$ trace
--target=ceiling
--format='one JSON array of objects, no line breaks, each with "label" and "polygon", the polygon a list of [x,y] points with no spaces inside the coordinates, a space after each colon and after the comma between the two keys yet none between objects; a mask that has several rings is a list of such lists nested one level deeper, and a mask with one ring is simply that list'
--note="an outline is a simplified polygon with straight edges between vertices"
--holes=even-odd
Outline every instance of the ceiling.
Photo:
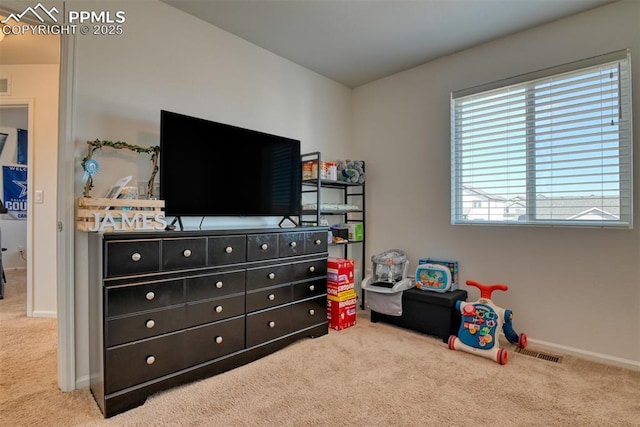
[{"label": "ceiling", "polygon": [[[383,77],[506,35],[612,2],[617,0],[213,0],[162,0],[173,6],[285,58],[349,87],[355,87]],[[59,62],[59,36],[27,36],[7,36],[0,44],[0,64],[53,64]],[[19,10],[25,5],[15,1],[3,0],[0,10]]]},{"label": "ceiling", "polygon": [[350,87],[355,87],[369,82],[482,43],[609,3],[615,0],[337,0],[219,0],[213,1],[191,0],[163,0],[164,2],[307,68]]}]

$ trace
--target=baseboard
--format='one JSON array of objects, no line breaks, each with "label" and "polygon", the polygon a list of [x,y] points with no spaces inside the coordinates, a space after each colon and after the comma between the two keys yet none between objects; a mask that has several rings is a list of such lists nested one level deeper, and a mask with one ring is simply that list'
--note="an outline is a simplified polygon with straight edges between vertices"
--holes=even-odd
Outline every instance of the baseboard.
[{"label": "baseboard", "polygon": [[33,312],[31,317],[48,318],[57,318],[57,312],[55,311],[51,311],[37,310]]},{"label": "baseboard", "polygon": [[593,352],[572,347],[560,345],[527,337],[527,341],[529,345],[533,344],[535,347],[557,353],[561,354],[574,356],[582,359],[609,365],[628,369],[636,371],[640,371],[640,361],[635,361],[630,359],[620,358],[600,353]]},{"label": "baseboard", "polygon": [[81,389],[90,387],[90,376],[86,375],[78,378],[76,378],[75,387],[77,389]]}]

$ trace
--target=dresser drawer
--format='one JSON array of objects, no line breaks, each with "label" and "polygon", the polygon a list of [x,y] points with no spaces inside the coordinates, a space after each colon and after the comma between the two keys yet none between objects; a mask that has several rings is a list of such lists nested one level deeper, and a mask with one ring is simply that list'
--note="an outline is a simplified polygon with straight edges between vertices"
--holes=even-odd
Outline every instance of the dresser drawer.
[{"label": "dresser drawer", "polygon": [[291,320],[297,329],[301,329],[317,325],[323,323],[327,323],[326,311],[327,309],[327,300],[324,296],[313,299],[299,302],[291,306]]},{"label": "dresser drawer", "polygon": [[315,296],[327,294],[327,284],[326,279],[317,279],[312,281],[302,282],[296,283],[292,285],[292,291],[293,301],[299,300]]},{"label": "dresser drawer", "polygon": [[242,235],[240,236],[233,236],[211,237],[208,238],[208,265],[212,266],[246,262],[246,237]]},{"label": "dresser drawer", "polygon": [[308,254],[319,253],[326,252],[328,247],[327,242],[328,236],[327,231],[320,231],[316,232],[312,232],[306,233],[305,240],[305,253]]},{"label": "dresser drawer", "polygon": [[143,284],[106,289],[106,316],[109,317],[128,314],[181,304],[185,303],[184,280],[182,279],[162,281]]},{"label": "dresser drawer", "polygon": [[105,331],[105,339],[107,347],[113,346],[175,331],[186,327],[186,311],[184,305],[181,306],[129,316],[107,320]]},{"label": "dresser drawer", "polygon": [[206,323],[217,321],[245,313],[245,298],[243,293],[233,295],[217,299],[187,304],[187,322],[188,326],[194,326]]},{"label": "dresser drawer", "polygon": [[107,242],[105,246],[105,266],[104,277],[110,277],[155,272],[160,270],[160,240],[149,240],[145,241],[119,241]]},{"label": "dresser drawer", "polygon": [[190,278],[186,279],[187,295],[187,301],[195,301],[205,299],[217,298],[236,293],[243,293],[245,290],[245,280],[246,272],[242,270],[228,272]]},{"label": "dresser drawer", "polygon": [[252,347],[288,334],[292,331],[291,314],[290,306],[278,307],[280,308],[271,309],[249,314],[246,317],[246,341],[247,348]]},{"label": "dresser drawer", "polygon": [[259,289],[264,287],[268,287],[284,283],[290,282],[292,269],[291,264],[280,264],[271,266],[251,269],[247,269],[246,284],[246,289],[247,291]]},{"label": "dresser drawer", "polygon": [[207,255],[206,251],[207,243],[207,238],[196,238],[192,239],[167,239],[162,241],[162,265],[164,270],[169,270],[202,267],[206,265]]},{"label": "dresser drawer", "polygon": [[277,258],[279,253],[278,246],[278,234],[259,234],[255,235],[247,235],[247,261],[254,261]]},{"label": "dresser drawer", "polygon": [[305,246],[305,234],[300,232],[298,233],[286,233],[280,234],[279,239],[279,256],[284,257],[302,255],[305,253],[304,244]]},{"label": "dresser drawer", "polygon": [[291,302],[291,285],[288,284],[279,286],[261,289],[256,291],[248,292],[246,296],[246,311],[249,312],[260,310]]},{"label": "dresser drawer", "polygon": [[299,280],[304,280],[317,277],[325,277],[327,273],[327,261],[326,257],[321,259],[296,263],[292,264],[293,271],[292,280],[296,281]]},{"label": "dresser drawer", "polygon": [[244,349],[245,343],[245,320],[244,316],[237,317],[194,328],[187,330],[187,336],[186,340],[187,344],[186,358],[187,366],[191,366],[200,363],[215,359],[234,352]]},{"label": "dresser drawer", "polygon": [[170,334],[111,348],[106,350],[105,371],[105,395],[179,370],[184,368],[184,357],[185,331]]}]

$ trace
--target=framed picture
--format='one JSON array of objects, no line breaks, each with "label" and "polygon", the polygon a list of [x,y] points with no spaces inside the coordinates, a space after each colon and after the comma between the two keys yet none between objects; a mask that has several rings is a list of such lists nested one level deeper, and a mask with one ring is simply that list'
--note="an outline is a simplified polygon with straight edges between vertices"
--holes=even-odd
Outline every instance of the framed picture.
[{"label": "framed picture", "polygon": [[132,176],[128,176],[122,178],[115,183],[115,184],[111,186],[105,196],[105,198],[110,198],[114,199],[119,197],[118,196],[121,194],[122,190],[126,185],[132,178]]}]

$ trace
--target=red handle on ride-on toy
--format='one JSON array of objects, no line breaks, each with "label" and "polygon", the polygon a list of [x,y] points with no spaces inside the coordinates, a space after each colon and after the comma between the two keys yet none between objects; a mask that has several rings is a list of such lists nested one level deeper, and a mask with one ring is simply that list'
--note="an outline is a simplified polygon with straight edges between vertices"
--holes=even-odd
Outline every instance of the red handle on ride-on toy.
[{"label": "red handle on ride-on toy", "polygon": [[492,292],[496,290],[505,291],[509,290],[507,284],[494,284],[490,285],[484,284],[471,280],[467,280],[466,283],[469,286],[477,287],[480,290],[481,294],[480,293],[481,298],[491,299]]}]

